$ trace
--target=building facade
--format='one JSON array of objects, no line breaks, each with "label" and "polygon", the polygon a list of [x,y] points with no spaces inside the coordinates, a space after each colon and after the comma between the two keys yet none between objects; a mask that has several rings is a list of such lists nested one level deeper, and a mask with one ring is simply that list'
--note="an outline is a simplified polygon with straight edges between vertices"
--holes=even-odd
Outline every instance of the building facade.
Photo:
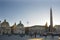
[{"label": "building facade", "polygon": [[0,30],[1,30],[0,33],[3,34],[11,34],[11,29],[9,24],[5,19],[0,25],[1,25]]},{"label": "building facade", "polygon": [[33,26],[29,28],[29,33],[32,34],[36,33],[37,34],[41,34],[45,32],[45,26],[37,25]]},{"label": "building facade", "polygon": [[21,33],[25,34],[25,28],[23,24],[22,24],[20,20],[20,23],[16,25],[16,23],[12,26],[11,30],[13,30],[11,32],[15,34],[23,34]]},{"label": "building facade", "polygon": [[56,25],[53,27],[57,30],[55,32],[60,34],[60,25]]}]

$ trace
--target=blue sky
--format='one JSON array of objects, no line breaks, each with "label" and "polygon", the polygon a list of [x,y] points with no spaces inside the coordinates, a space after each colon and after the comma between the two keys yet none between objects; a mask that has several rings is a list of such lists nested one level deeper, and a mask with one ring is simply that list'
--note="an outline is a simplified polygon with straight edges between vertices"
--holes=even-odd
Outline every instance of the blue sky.
[{"label": "blue sky", "polygon": [[[13,25],[16,21],[17,25],[20,21],[20,19],[25,26],[38,25],[45,25],[46,21],[47,22],[49,26],[50,22],[50,7],[52,7],[53,15],[53,21],[54,25],[57,24],[59,25],[60,24],[59,20],[60,22],[60,17],[59,19],[60,15],[60,0],[0,0],[0,19],[2,22],[5,18],[10,24],[11,25]],[[27,20],[29,23],[30,24],[27,24]]]}]

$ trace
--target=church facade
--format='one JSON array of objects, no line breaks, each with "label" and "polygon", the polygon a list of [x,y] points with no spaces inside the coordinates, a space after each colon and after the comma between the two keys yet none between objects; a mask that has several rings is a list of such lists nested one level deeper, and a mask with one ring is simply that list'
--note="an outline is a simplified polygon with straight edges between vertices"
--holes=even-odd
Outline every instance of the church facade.
[{"label": "church facade", "polygon": [[17,34],[23,34],[21,33],[25,34],[25,28],[21,21],[20,22],[20,23],[16,25],[16,22],[11,28],[12,33]]},{"label": "church facade", "polygon": [[11,29],[9,23],[5,20],[1,23],[0,24],[0,34],[11,34]]},{"label": "church facade", "polygon": [[8,22],[5,20],[1,23],[1,20],[0,23],[0,35],[7,34],[23,34],[21,33],[25,34],[25,28],[23,24],[22,24],[20,20],[20,23],[16,25],[16,23],[12,26],[10,26]]}]

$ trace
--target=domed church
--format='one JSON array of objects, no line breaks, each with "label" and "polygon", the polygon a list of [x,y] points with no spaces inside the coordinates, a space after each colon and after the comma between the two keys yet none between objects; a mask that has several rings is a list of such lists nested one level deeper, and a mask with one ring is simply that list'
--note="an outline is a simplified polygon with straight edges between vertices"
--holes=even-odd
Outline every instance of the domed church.
[{"label": "domed church", "polygon": [[22,34],[23,33],[24,35],[25,31],[25,28],[21,21],[20,22],[20,23],[16,25],[16,23],[13,25],[11,29],[12,29],[12,33],[17,34]]},{"label": "domed church", "polygon": [[3,34],[10,34],[11,33],[11,29],[9,24],[6,20],[6,19],[1,23],[2,33]]}]

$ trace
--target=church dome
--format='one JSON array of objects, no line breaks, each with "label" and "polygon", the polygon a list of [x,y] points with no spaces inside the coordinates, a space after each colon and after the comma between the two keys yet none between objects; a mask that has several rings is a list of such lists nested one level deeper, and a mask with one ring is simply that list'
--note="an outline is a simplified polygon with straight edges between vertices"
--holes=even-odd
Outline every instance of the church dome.
[{"label": "church dome", "polygon": [[15,28],[16,30],[16,22],[11,28],[14,30]]},{"label": "church dome", "polygon": [[20,23],[16,26],[19,27],[24,27],[24,26],[21,22],[20,20]]},{"label": "church dome", "polygon": [[1,24],[2,27],[9,27],[9,24],[6,20],[6,18]]}]

